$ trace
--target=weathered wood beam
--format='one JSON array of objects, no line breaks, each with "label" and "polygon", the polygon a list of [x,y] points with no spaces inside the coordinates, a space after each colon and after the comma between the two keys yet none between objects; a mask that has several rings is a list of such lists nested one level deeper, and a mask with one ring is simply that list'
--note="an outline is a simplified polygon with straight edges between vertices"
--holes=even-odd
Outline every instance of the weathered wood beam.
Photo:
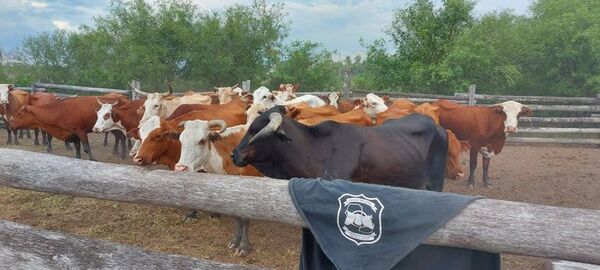
[{"label": "weathered wood beam", "polygon": [[575,112],[600,112],[600,106],[596,105],[527,105],[529,106],[535,111],[554,111]]},{"label": "weathered wood beam", "polygon": [[519,122],[523,122],[527,123],[531,122],[542,123],[600,123],[600,118],[584,117],[521,117],[520,119],[519,117]]},{"label": "weathered wood beam", "polygon": [[258,269],[252,267],[214,262],[177,255],[173,255],[143,250],[130,246],[107,241],[97,240],[44,230],[8,221],[0,220],[0,265],[12,269]]},{"label": "weathered wood beam", "polygon": [[[476,94],[475,97],[478,100],[504,101],[512,100],[520,102],[530,103],[543,102],[568,103],[596,104],[600,103],[600,98],[580,97],[567,97],[545,96],[524,96],[502,95],[494,95],[480,94]],[[468,93],[455,93],[455,96],[462,97],[468,97]]]},{"label": "weathered wood beam", "polygon": [[[287,181],[265,178],[204,174],[190,174],[159,170],[149,170],[139,167],[101,163],[18,150],[0,149],[0,184],[16,188],[112,200],[165,206],[193,208],[230,215],[257,219],[277,221],[299,226],[305,225],[292,204],[288,191]],[[441,245],[463,247],[493,252],[509,253],[600,264],[600,210],[565,208],[487,199],[480,199],[472,204],[429,238],[426,243]]]},{"label": "weathered wood beam", "polygon": [[548,261],[544,266],[544,270],[600,270],[600,266],[599,265],[595,265],[575,262],[565,261]]},{"label": "weathered wood beam", "polygon": [[61,85],[57,84],[41,83],[34,83],[33,86],[34,87],[57,89],[71,91],[91,92],[104,93],[111,93],[111,92],[123,94],[128,95],[130,94],[130,90],[115,89],[105,88],[85,87],[81,86]]},{"label": "weathered wood beam", "polygon": [[600,145],[600,139],[584,138],[546,138],[524,137],[509,137],[506,141],[513,143],[540,143],[545,144],[543,143],[552,144],[568,144],[589,145]]},{"label": "weathered wood beam", "polygon": [[600,134],[600,128],[565,128],[545,127],[540,127],[536,128],[519,128],[518,132],[521,133],[564,133],[585,134]]}]

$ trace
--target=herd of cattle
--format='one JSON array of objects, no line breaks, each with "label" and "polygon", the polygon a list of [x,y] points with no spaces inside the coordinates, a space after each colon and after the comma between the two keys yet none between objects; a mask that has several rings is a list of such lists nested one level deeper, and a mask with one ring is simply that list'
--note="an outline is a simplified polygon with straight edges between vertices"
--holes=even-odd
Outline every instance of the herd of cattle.
[{"label": "herd of cattle", "polygon": [[[180,97],[175,97],[171,88],[165,93],[147,93],[131,87],[142,99],[130,100],[121,94],[60,98],[50,93],[30,93],[15,89],[12,85],[0,84],[1,112],[5,121],[10,143],[12,132],[17,143],[16,133],[18,129],[32,128],[36,130],[41,129],[48,152],[52,152],[51,141],[53,137],[75,145],[76,157],[81,158],[80,144],[90,160],[94,160],[88,140],[88,132],[113,133],[115,137],[115,150],[125,157],[127,137],[136,141],[129,153],[137,165],[163,164],[176,171],[190,173],[203,172],[221,174],[261,176],[283,179],[296,177],[338,179],[437,191],[442,191],[445,178],[455,179],[464,175],[460,159],[461,152],[468,150],[470,154],[470,171],[467,184],[474,187],[478,153],[482,153],[484,186],[490,187],[488,169],[491,157],[501,152],[507,134],[517,132],[518,117],[533,115],[530,107],[513,101],[487,106],[467,106],[444,100],[417,105],[406,99],[391,99],[370,94],[361,99],[343,99],[335,92],[325,96],[305,95],[297,96],[298,84],[281,84],[278,92],[261,87],[251,93],[244,93],[236,86],[215,88],[214,94],[188,93]],[[248,220],[239,218],[236,232],[229,245],[237,254],[246,255],[250,250],[248,235]]]}]

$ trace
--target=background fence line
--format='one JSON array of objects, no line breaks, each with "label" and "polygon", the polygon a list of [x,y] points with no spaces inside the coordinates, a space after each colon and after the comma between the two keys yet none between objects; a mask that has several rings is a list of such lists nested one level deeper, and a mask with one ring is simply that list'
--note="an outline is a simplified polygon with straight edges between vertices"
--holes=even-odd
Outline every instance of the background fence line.
[{"label": "background fence line", "polygon": [[[353,98],[359,98],[372,92],[381,96],[386,95],[395,98],[406,98],[415,103],[432,102],[441,99],[446,99],[463,104],[470,104],[480,106],[487,106],[491,104],[511,100],[521,102],[528,105],[534,110],[535,117],[520,117],[520,122],[523,132],[508,137],[507,142],[512,143],[582,145],[599,146],[600,132],[600,94],[596,97],[564,97],[542,96],[521,96],[477,94],[475,85],[470,86],[467,93],[456,93],[452,95],[444,95],[413,93],[389,92],[377,92],[361,90],[350,90],[349,85],[343,89],[345,94]],[[101,88],[39,83],[33,83],[31,87],[19,87],[23,89],[34,91],[52,89],[61,91],[106,93],[113,92],[129,95],[134,99],[138,98],[135,92],[130,90]],[[298,95],[311,94],[319,96],[327,96],[330,92],[317,91],[315,92],[299,92]],[[241,82],[241,87],[246,91],[250,91],[250,80]],[[141,83],[134,79],[131,84],[141,90]],[[173,94],[179,96],[186,93],[179,92]],[[205,94],[212,94],[212,92],[199,92]],[[64,97],[71,95],[58,94]]]}]

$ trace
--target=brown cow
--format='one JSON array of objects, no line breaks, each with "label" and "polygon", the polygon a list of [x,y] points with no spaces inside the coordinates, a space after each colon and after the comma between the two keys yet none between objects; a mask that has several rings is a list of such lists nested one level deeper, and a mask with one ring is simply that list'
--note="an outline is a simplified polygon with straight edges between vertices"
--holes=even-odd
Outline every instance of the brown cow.
[{"label": "brown cow", "polygon": [[183,128],[179,126],[179,123],[190,120],[206,120],[221,119],[231,126],[245,124],[246,118],[243,110],[227,108],[219,110],[208,110],[192,111],[186,114],[173,118],[158,121],[156,117],[152,117],[140,127],[140,135],[142,142],[139,150],[134,158],[134,162],[140,165],[147,165],[154,162],[167,165],[172,171],[179,158],[181,147],[179,141],[171,140],[165,135],[174,132],[180,133]]},{"label": "brown cow", "polygon": [[[28,99],[28,105],[39,106],[52,103],[60,99],[53,93],[36,92],[29,94]],[[39,129],[35,127],[34,132],[34,145],[39,145]],[[42,141],[43,145],[47,145],[48,139],[47,141],[47,136],[46,132],[42,129]],[[66,144],[69,148],[68,144]],[[48,148],[51,149],[51,147]]]},{"label": "brown cow", "polygon": [[[13,144],[13,140],[11,134],[14,134],[14,144],[18,146],[19,142],[17,135],[17,130],[10,127],[10,123],[20,108],[27,105],[28,101],[29,93],[21,90],[16,90],[13,85],[0,85],[0,98],[4,117],[5,127],[7,131],[8,135],[7,144]],[[6,97],[6,100],[3,98]]]},{"label": "brown cow", "polygon": [[[76,154],[76,158],[81,158],[80,147],[79,143],[81,143],[90,160],[95,160],[92,154],[88,139],[87,133],[91,131],[96,119],[96,110],[101,107],[98,103],[98,99],[106,103],[112,103],[116,101],[122,103],[126,103],[126,97],[118,94],[110,94],[100,97],[91,96],[85,97],[75,97],[57,101],[49,104],[38,106],[25,106],[21,108],[11,123],[11,128],[38,127],[47,131],[51,136],[56,137],[64,141],[71,141],[75,142]],[[125,142],[124,137],[118,132],[113,132],[118,141],[122,138],[122,157],[124,157],[124,151]]]},{"label": "brown cow", "polygon": [[[458,104],[447,100],[440,100],[433,103],[440,108],[440,124],[444,127],[454,132],[459,140],[465,140],[469,142],[470,146],[470,172],[468,182],[469,187],[475,187],[474,172],[477,166],[477,153],[482,148],[486,148],[491,151],[492,155],[500,153],[504,145],[507,133],[508,134],[517,132],[518,118],[521,116],[530,116],[534,113],[531,108],[527,106],[514,101],[509,101],[486,107],[467,106]],[[492,187],[489,179],[488,170],[491,156],[483,155],[483,182],[486,187]]]},{"label": "brown cow", "polygon": [[327,105],[319,107],[312,107],[304,103],[300,103],[302,104],[288,106],[287,115],[291,118],[297,120],[301,120],[308,119],[316,117],[329,117],[340,114],[336,107],[331,105]]},{"label": "brown cow", "polygon": [[340,123],[344,123],[353,124],[361,126],[370,126],[375,124],[372,118],[362,109],[353,110],[348,112],[330,116],[325,116],[315,115],[314,117],[300,120],[297,121],[308,126],[316,125],[324,121],[334,121]]}]

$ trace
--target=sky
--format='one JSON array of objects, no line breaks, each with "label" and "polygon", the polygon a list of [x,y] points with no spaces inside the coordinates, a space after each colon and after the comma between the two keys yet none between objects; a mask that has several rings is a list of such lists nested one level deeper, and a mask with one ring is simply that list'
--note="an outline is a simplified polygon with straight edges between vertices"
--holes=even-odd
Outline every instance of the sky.
[{"label": "sky", "polygon": [[[413,1],[409,0],[295,0],[287,1],[277,0],[285,3],[287,14],[287,19],[291,24],[288,40],[309,40],[322,43],[328,49],[337,50],[340,55],[351,55],[361,54],[364,50],[359,41],[361,38],[368,42],[384,37],[383,31],[391,22],[394,9],[404,7]],[[41,31],[51,31],[57,29],[64,29],[68,31],[77,31],[79,24],[91,24],[94,16],[106,15],[111,0],[2,0],[0,4],[0,15],[3,19],[0,25],[0,49],[6,52],[14,50],[22,42],[23,38]],[[480,16],[494,10],[512,9],[516,14],[527,14],[531,0],[478,0],[475,9],[475,15]],[[221,10],[225,7],[235,4],[248,4],[252,0],[191,0],[199,7],[204,10]],[[434,0],[439,4],[442,0]],[[271,3],[275,0],[266,0]]]}]

